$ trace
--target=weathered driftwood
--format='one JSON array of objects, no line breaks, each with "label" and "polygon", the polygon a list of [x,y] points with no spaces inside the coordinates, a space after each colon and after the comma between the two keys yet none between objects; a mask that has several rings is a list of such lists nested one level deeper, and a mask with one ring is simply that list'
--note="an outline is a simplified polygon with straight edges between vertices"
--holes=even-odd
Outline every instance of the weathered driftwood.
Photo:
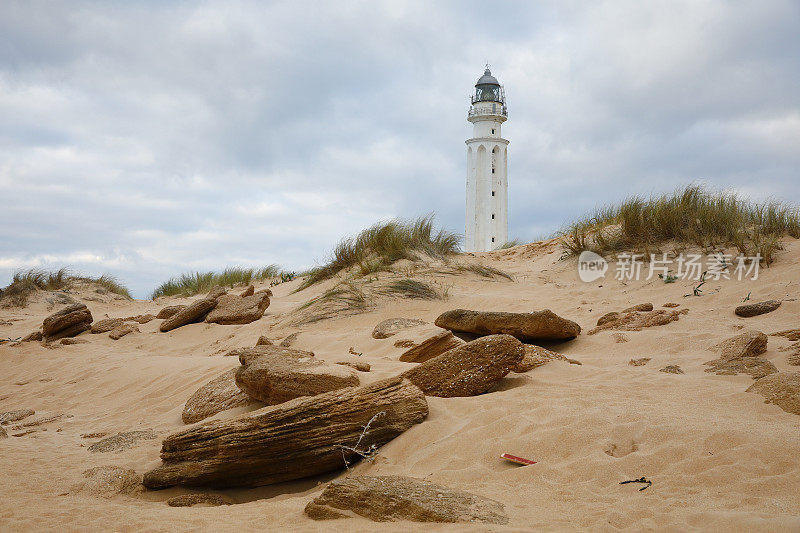
[{"label": "weathered driftwood", "polygon": [[344,457],[349,461],[358,458],[358,454],[338,446],[355,446],[368,423],[379,412],[385,413],[373,420],[358,447],[361,452],[374,445],[380,447],[427,417],[428,407],[423,393],[409,381],[396,376],[364,387],[355,387],[333,391],[309,398],[298,398],[277,406],[264,408],[227,421],[213,421],[174,434],[164,439],[161,453],[162,465],[144,475],[144,485],[152,490],[173,486],[246,487],[267,485],[320,474],[345,468]]}]

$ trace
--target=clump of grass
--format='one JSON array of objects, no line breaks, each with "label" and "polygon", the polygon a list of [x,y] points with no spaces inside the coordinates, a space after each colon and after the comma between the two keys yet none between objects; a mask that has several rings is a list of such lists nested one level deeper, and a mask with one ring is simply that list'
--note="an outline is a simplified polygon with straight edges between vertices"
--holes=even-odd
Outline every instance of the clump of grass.
[{"label": "clump of grass", "polygon": [[398,295],[405,298],[433,300],[438,299],[442,299],[443,295],[438,292],[435,288],[426,282],[410,279],[402,279],[389,282],[380,292],[391,295]]},{"label": "clump of grass", "polygon": [[364,275],[388,269],[395,262],[402,259],[416,260],[419,254],[440,258],[459,253],[460,235],[441,229],[435,230],[431,215],[411,221],[395,220],[376,224],[364,230],[356,236],[340,241],[334,249],[328,262],[311,270],[298,290],[302,290],[314,284],[331,278],[340,272],[349,268],[358,266],[360,274]]},{"label": "clump of grass", "polygon": [[78,282],[88,283],[98,285],[109,292],[131,298],[128,289],[113,277],[108,275],[103,275],[97,278],[72,274],[68,268],[62,268],[56,271],[47,271],[39,269],[30,269],[26,271],[19,271],[14,274],[11,283],[0,294],[0,299],[6,305],[22,307],[26,305],[30,296],[37,290],[55,291],[60,290],[69,290]]},{"label": "clump of grass", "polygon": [[513,240],[507,241],[495,249],[499,250],[511,248],[520,245],[524,243],[519,239],[511,239]]},{"label": "clump of grass", "polygon": [[673,193],[647,198],[633,197],[616,206],[602,208],[589,217],[575,222],[562,231],[562,244],[569,255],[577,255],[586,250],[602,253],[626,251],[648,255],[664,243],[673,241],[679,244],[697,246],[705,250],[728,246],[736,247],[744,256],[755,256],[758,252],[767,265],[774,260],[776,251],[781,249],[780,238],[788,236],[800,239],[800,212],[797,207],[773,201],[759,204],[744,200],[732,193],[710,191],[698,185],[690,185]]},{"label": "clump of grass", "polygon": [[331,318],[364,312],[370,307],[369,300],[363,290],[353,282],[344,282],[324,292],[319,296],[312,299],[298,307],[297,311],[307,311],[300,314],[298,319],[294,321],[294,325],[308,324]]},{"label": "clump of grass", "polygon": [[461,272],[471,272],[483,277],[489,278],[500,277],[513,281],[514,279],[512,275],[500,269],[493,267],[476,263],[462,263],[455,266],[456,271]]},{"label": "clump of grass", "polygon": [[209,291],[216,286],[232,287],[251,284],[255,281],[280,278],[285,280],[293,276],[293,272],[286,276],[277,265],[268,265],[261,268],[252,268],[230,267],[225,269],[221,272],[200,272],[186,273],[162,283],[151,295],[152,300],[161,296],[191,296]]}]

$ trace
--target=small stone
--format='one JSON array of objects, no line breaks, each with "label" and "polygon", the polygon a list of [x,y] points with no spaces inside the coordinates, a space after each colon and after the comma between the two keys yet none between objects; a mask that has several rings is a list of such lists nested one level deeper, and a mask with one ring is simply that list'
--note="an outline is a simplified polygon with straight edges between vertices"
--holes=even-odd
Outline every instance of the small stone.
[{"label": "small stone", "polygon": [[350,367],[360,372],[370,372],[371,368],[370,364],[365,362],[356,362],[344,361],[335,363],[337,364]]},{"label": "small stone", "polygon": [[109,333],[109,337],[114,340],[118,340],[122,337],[131,333],[140,331],[137,327],[131,324],[124,324],[114,329]]},{"label": "small stone", "polygon": [[743,305],[736,307],[735,312],[736,315],[742,317],[751,317],[756,316],[774,311],[781,305],[781,301],[775,300],[765,301],[756,303]]},{"label": "small stone", "polygon": [[396,318],[391,318],[382,321],[376,325],[372,332],[372,337],[376,339],[384,339],[392,336],[405,329],[412,327],[426,324],[426,322],[418,319]]},{"label": "small stone", "polygon": [[169,306],[162,308],[156,316],[157,319],[166,319],[171,317],[186,307],[186,305],[172,305],[174,306]]},{"label": "small stone", "polygon": [[98,334],[105,333],[111,331],[116,328],[123,325],[123,318],[109,318],[100,320],[92,324],[91,329],[91,334]]},{"label": "small stone", "polygon": [[623,310],[622,313],[625,313],[633,311],[643,312],[652,311],[654,307],[652,303],[641,303],[643,304],[638,304]]},{"label": "small stone", "polygon": [[257,342],[256,341],[256,346],[269,345],[273,345],[273,343],[270,339],[265,336],[260,336]]},{"label": "small stone", "polygon": [[88,449],[89,452],[96,453],[102,453],[114,451],[119,452],[133,447],[137,445],[139,440],[151,440],[157,438],[157,434],[151,430],[134,431],[119,433],[113,436],[101,440],[91,445]]},{"label": "small stone", "polygon": [[658,371],[662,372],[676,374],[684,374],[684,371],[677,365],[668,365]]},{"label": "small stone", "polygon": [[0,424],[6,424],[24,419],[35,414],[35,411],[32,409],[16,409],[18,410],[8,411],[0,414]]},{"label": "small stone", "polygon": [[166,501],[168,506],[175,507],[190,507],[196,505],[212,506],[231,505],[236,504],[233,500],[227,496],[219,494],[199,493],[192,493],[173,497]]},{"label": "small stone", "polygon": [[628,363],[628,365],[633,366],[643,366],[647,364],[651,359],[652,358],[648,358],[644,357],[646,358],[631,359]]},{"label": "small stone", "polygon": [[300,332],[296,332],[289,335],[285,338],[283,339],[279,345],[281,347],[287,348],[292,346],[300,334]]}]

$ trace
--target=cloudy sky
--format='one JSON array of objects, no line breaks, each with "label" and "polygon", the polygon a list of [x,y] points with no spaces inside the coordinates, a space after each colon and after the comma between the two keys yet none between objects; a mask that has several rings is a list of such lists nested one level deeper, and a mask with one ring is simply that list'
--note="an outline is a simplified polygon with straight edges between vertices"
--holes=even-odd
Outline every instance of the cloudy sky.
[{"label": "cloudy sky", "polygon": [[298,270],[323,260],[336,241],[380,219],[436,213],[440,224],[463,233],[468,97],[487,60],[508,94],[509,116],[503,134],[509,139],[510,235],[524,240],[544,236],[593,207],[636,193],[648,194],[699,181],[761,199],[771,197],[797,202],[800,194],[800,3],[791,1],[434,2],[372,1],[288,2],[48,2],[3,0],[0,4],[0,286],[6,285],[17,268],[70,266],[88,274],[112,273],[143,298],[163,280],[181,272],[275,263]]}]

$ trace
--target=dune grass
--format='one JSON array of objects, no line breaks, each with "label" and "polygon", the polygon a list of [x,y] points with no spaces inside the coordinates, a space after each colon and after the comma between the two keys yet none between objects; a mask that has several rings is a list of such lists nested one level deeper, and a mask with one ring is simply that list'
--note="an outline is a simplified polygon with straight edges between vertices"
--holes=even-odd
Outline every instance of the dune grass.
[{"label": "dune grass", "polygon": [[497,250],[501,250],[511,248],[519,245],[524,244],[522,240],[518,239],[513,239],[508,241],[507,241],[496,248],[494,249]]},{"label": "dune grass", "polygon": [[364,312],[371,306],[362,288],[351,282],[345,282],[323,292],[320,296],[311,299],[298,307],[297,311],[304,311],[292,324],[297,325],[308,324],[331,318]]},{"label": "dune grass", "polygon": [[443,295],[430,284],[422,281],[410,279],[402,279],[389,282],[381,291],[384,294],[395,296],[399,296],[404,298],[434,300],[443,298]]},{"label": "dune grass", "polygon": [[402,259],[415,260],[420,253],[433,257],[443,257],[459,253],[460,235],[441,229],[434,229],[433,216],[429,215],[412,221],[396,220],[378,223],[364,230],[356,236],[344,239],[335,247],[328,262],[309,271],[307,277],[297,290],[302,290],[314,284],[331,278],[343,270],[357,266],[361,275],[387,270],[395,262]]},{"label": "dune grass", "polygon": [[99,277],[93,277],[74,274],[67,267],[54,271],[48,271],[40,269],[30,269],[26,271],[19,271],[14,274],[11,283],[3,289],[0,298],[4,304],[21,307],[27,304],[29,297],[37,290],[57,291],[71,289],[77,282],[90,283],[99,286],[109,292],[131,298],[130,294],[127,288],[110,275],[103,275]]},{"label": "dune grass", "polygon": [[734,247],[745,256],[760,255],[764,263],[770,264],[781,247],[780,239],[787,236],[800,238],[800,212],[797,207],[778,202],[754,203],[729,192],[715,192],[698,185],[691,185],[672,193],[648,198],[632,197],[618,205],[600,208],[593,215],[575,222],[563,230],[561,242],[568,254],[577,255],[586,249],[602,254],[622,251],[645,254],[660,253],[662,244],[673,242],[680,246],[695,246],[705,250],[716,250],[727,247]]},{"label": "dune grass", "polygon": [[463,263],[458,265],[454,268],[459,272],[471,272],[483,277],[490,278],[501,277],[513,281],[514,279],[512,275],[500,269],[493,267],[476,263]]},{"label": "dune grass", "polygon": [[268,265],[261,268],[252,268],[230,267],[220,272],[200,272],[186,273],[166,281],[153,291],[150,298],[155,299],[161,296],[191,296],[209,291],[216,286],[230,287],[248,285],[255,281],[260,281],[270,279],[290,280],[294,277],[293,273],[284,272],[276,265]]}]

